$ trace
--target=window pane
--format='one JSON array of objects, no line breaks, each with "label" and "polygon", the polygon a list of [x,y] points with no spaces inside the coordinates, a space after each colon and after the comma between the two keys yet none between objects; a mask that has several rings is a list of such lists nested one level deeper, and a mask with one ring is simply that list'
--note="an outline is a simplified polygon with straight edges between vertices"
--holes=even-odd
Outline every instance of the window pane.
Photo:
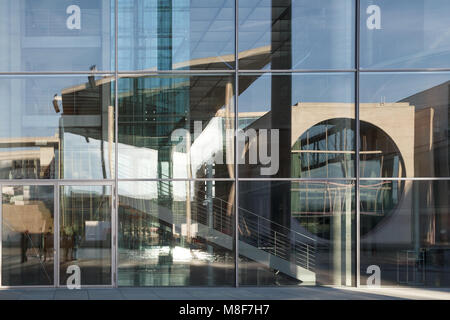
[{"label": "window pane", "polygon": [[376,272],[375,279],[378,274],[382,286],[406,285],[432,287],[450,287],[450,217],[449,213],[450,181],[414,181],[362,180],[361,186],[361,285],[371,285],[375,284],[371,276]]},{"label": "window pane", "polygon": [[114,0],[56,0],[3,0],[0,4],[0,71],[78,71],[101,70],[112,70],[114,65]]},{"label": "window pane", "polygon": [[0,93],[3,99],[0,108],[0,179],[102,179],[114,177],[114,107],[112,95],[113,82],[110,77],[81,76],[77,77],[69,76],[54,77],[42,76],[16,76],[12,77],[0,77]]},{"label": "window pane", "polygon": [[118,54],[120,70],[152,70],[193,69],[197,70],[214,69],[234,69],[234,47],[235,39],[234,0],[207,1],[201,0],[136,0],[119,0],[119,25]]},{"label": "window pane", "polygon": [[449,151],[449,122],[450,118],[449,103],[450,73],[377,73],[377,74],[361,74],[360,98],[361,142],[361,177],[449,177],[450,162]]},{"label": "window pane", "polygon": [[111,221],[112,203],[110,186],[62,186],[60,190],[60,262],[60,285],[73,284],[71,276],[76,274],[72,268],[79,267],[80,285],[111,285],[112,275],[111,256]]},{"label": "window pane", "polygon": [[146,182],[119,182],[119,286],[229,286],[234,285],[235,266],[234,261],[234,183],[214,181],[150,181]]},{"label": "window pane", "polygon": [[126,178],[225,178],[234,176],[233,144],[234,132],[234,109],[233,76],[225,75],[191,76],[156,76],[121,78],[119,82],[119,178]]},{"label": "window pane", "polygon": [[248,0],[239,2],[239,68],[256,70],[261,69],[349,69],[354,67],[354,15],[355,10],[354,1],[350,0],[335,1],[331,0],[292,0],[270,1]]},{"label": "window pane", "polygon": [[354,208],[354,192],[353,183],[346,181],[298,181],[294,182],[266,181],[240,181],[239,186],[239,277],[241,285],[342,285],[349,286],[354,285]]},{"label": "window pane", "polygon": [[238,149],[239,173],[240,177],[316,178],[340,178],[353,177],[354,145],[354,78],[352,74],[272,74],[240,76],[239,116]]},{"label": "window pane", "polygon": [[446,0],[380,0],[376,1],[370,0],[361,0],[361,67],[375,69],[402,68],[450,68],[450,35],[448,31],[450,27],[448,16],[450,9],[450,2]]},{"label": "window pane", "polygon": [[2,191],[2,286],[18,286],[41,285],[49,286],[54,285],[54,186],[7,186],[3,185]]}]

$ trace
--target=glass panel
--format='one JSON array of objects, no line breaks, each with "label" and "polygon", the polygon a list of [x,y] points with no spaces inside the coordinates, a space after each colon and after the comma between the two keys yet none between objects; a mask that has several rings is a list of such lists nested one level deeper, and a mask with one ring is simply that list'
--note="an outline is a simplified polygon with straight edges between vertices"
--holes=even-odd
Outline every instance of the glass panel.
[{"label": "glass panel", "polygon": [[126,178],[215,178],[225,178],[234,176],[233,144],[234,134],[234,102],[233,75],[185,76],[159,76],[120,78],[119,86],[119,178]]},{"label": "glass panel", "polygon": [[78,266],[81,277],[80,285],[111,285],[112,270],[111,263],[111,186],[62,186],[60,192],[60,285],[72,284],[72,280],[68,277],[75,274],[72,266]]},{"label": "glass panel", "polygon": [[354,226],[354,183],[347,181],[293,181],[289,182],[273,181],[240,181],[239,187],[239,280],[241,285],[340,285],[349,286],[354,285],[354,243],[355,239]]},{"label": "glass panel", "polygon": [[446,0],[398,0],[394,1],[388,0],[361,0],[361,33],[361,67],[375,69],[402,68],[449,68],[450,50],[450,35],[448,31],[450,27],[450,21],[447,16],[450,9],[450,2]]},{"label": "glass panel", "polygon": [[414,181],[362,180],[361,188],[361,285],[372,285],[377,284],[377,279],[381,279],[381,286],[393,286],[400,285],[404,286],[449,287],[450,283],[450,181]]},{"label": "glass panel", "polygon": [[450,73],[379,73],[375,74],[361,74],[360,96],[361,144],[361,177],[450,177],[450,144],[449,126],[450,118],[449,105]]},{"label": "glass panel", "polygon": [[349,0],[336,1],[332,0],[291,0],[271,1],[248,0],[239,2],[239,68],[248,70],[271,69],[345,69],[354,68],[354,55],[355,1]]},{"label": "glass panel", "polygon": [[23,71],[31,72],[54,71],[66,71],[113,70],[114,62],[114,0],[39,0],[2,0],[0,4],[0,55],[0,71],[8,72]]},{"label": "glass panel", "polygon": [[2,286],[22,286],[37,285],[52,286],[54,281],[54,186],[35,186],[26,185],[22,186],[2,186],[2,282]]},{"label": "glass panel", "polygon": [[76,179],[101,179],[114,177],[114,114],[113,83],[111,77],[87,76],[61,76],[57,77],[39,76],[28,76],[0,77],[0,92],[2,99],[0,108],[0,179],[55,179],[59,178]]},{"label": "glass panel", "polygon": [[207,1],[201,0],[119,0],[119,27],[118,42],[119,46],[118,59],[120,70],[165,70],[180,69],[184,70],[193,69],[199,70],[212,69],[234,69],[234,47],[235,39],[234,0]]},{"label": "glass panel", "polygon": [[234,182],[204,181],[149,181],[145,182],[119,182],[119,286],[229,286],[234,285],[235,266],[234,261]]},{"label": "glass panel", "polygon": [[354,74],[272,74],[240,76],[239,81],[240,94],[239,99],[239,109],[238,156],[240,177],[319,178],[345,178],[354,176]]}]

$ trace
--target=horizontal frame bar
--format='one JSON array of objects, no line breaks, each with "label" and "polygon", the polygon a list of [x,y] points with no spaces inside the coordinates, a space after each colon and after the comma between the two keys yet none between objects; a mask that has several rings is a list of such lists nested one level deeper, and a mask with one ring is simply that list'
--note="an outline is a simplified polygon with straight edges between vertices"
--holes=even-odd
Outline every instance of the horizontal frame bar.
[{"label": "horizontal frame bar", "polygon": [[150,72],[134,73],[122,73],[118,74],[118,79],[122,78],[133,77],[148,77],[167,76],[165,77],[172,76],[184,77],[189,76],[189,77],[198,76],[232,76],[236,73],[234,72],[225,72],[216,71],[212,72],[192,72],[188,73],[184,72],[170,73],[154,73]]},{"label": "horizontal frame bar", "polygon": [[126,178],[122,179],[120,178],[119,177],[118,182],[130,182],[151,181],[183,181],[181,182],[188,181],[228,181],[233,182],[236,180],[233,178],[172,178],[174,179],[168,178],[147,178],[149,179],[143,178],[139,178],[135,179],[131,178]]},{"label": "horizontal frame bar", "polygon": [[400,73],[405,72],[403,73],[418,72],[450,72],[450,68],[403,68],[405,69],[399,68],[394,68],[390,69],[359,69],[359,72],[364,73],[391,73],[395,72],[396,73]]},{"label": "horizontal frame bar", "polygon": [[[115,180],[38,180],[28,180],[0,180],[0,184],[9,185],[51,185],[57,183],[61,185],[105,185],[114,184]],[[120,178],[117,182],[150,181],[230,181],[232,182],[236,180],[235,178],[162,178]],[[356,180],[356,177],[330,178],[261,178],[257,177],[253,178],[243,178],[236,178],[241,181],[316,181],[331,180],[329,181],[338,180]],[[394,177],[376,177],[374,178],[360,178],[360,180],[373,180],[377,181],[382,180],[398,180],[437,181],[439,180],[446,181],[450,180],[450,177],[400,177],[402,178]]]},{"label": "horizontal frame bar", "polygon": [[360,178],[361,181],[365,180],[368,181],[378,181],[383,180],[402,181],[449,181],[450,179],[450,177],[418,177],[410,178],[406,177],[406,178],[403,177],[399,178],[389,177],[383,178],[385,177],[382,177],[378,178]]},{"label": "horizontal frame bar", "polygon": [[[188,70],[125,70],[117,72],[117,76],[130,75],[159,75],[182,74],[232,74],[237,73],[242,74],[253,73],[251,74],[282,73],[354,73],[358,71],[361,73],[410,73],[415,72],[419,73],[432,72],[450,72],[450,68],[394,68],[390,69],[310,69],[274,69],[270,70],[239,69],[222,69]],[[38,71],[32,72],[28,71],[6,72],[0,72],[0,76],[15,76],[62,75],[70,76],[71,75],[98,75],[115,76],[116,72],[115,71],[96,71],[92,72],[87,70],[88,71]]]},{"label": "horizontal frame bar", "polygon": [[356,181],[356,177],[350,177],[348,178],[239,178],[236,180],[241,181],[288,181],[286,182],[293,181]]},{"label": "horizontal frame bar", "polygon": [[168,181],[177,181],[181,182],[190,181],[220,181],[225,182],[246,181],[344,181],[342,180],[351,181],[355,181],[357,178],[235,178],[237,179],[231,178],[197,178],[187,179],[189,178],[183,179],[169,179],[119,179],[118,182],[148,182],[152,181],[154,182],[163,181],[167,182]]},{"label": "horizontal frame bar", "polygon": [[[0,290],[4,290],[25,289],[43,289],[60,290],[65,289],[70,290],[65,286],[60,286],[62,285],[57,286],[53,286],[33,285],[29,285],[27,286],[0,286]],[[92,289],[113,288],[113,285],[81,285],[81,289]],[[75,291],[80,289],[74,289]]]},{"label": "horizontal frame bar", "polygon": [[55,184],[64,185],[110,185],[114,184],[114,180],[43,180],[45,181],[38,180],[34,180],[24,179],[22,180],[0,180],[0,184],[8,186],[9,185],[57,185]]},{"label": "horizontal frame bar", "polygon": [[154,75],[161,74],[197,74],[195,73],[202,74],[219,73],[226,74],[234,74],[236,71],[236,69],[206,69],[204,70],[126,70],[118,71],[117,73],[119,76],[125,74],[150,74]]},{"label": "horizontal frame bar", "polygon": [[240,69],[239,68],[238,73],[263,73],[261,74],[268,73],[353,73],[357,71],[356,69],[288,69],[284,70],[282,69],[264,70]]},{"label": "horizontal frame bar", "polygon": [[101,72],[95,71],[97,72],[83,71],[52,71],[44,72],[46,71],[42,72],[0,72],[0,76],[20,76],[18,75],[28,76],[53,75],[68,75],[66,76],[75,75],[103,75],[114,76],[114,72]]}]

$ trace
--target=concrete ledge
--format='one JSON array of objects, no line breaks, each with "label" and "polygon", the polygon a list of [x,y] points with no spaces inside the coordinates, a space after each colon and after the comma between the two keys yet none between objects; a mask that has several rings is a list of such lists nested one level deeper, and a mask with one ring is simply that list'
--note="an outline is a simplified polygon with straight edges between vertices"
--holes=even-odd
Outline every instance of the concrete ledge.
[{"label": "concrete ledge", "polygon": [[8,289],[0,289],[0,300],[402,300],[406,299],[411,300],[450,300],[450,289],[400,288],[356,288],[303,286],[305,287],[242,287],[238,288],[226,287],[217,287],[213,288],[205,287],[167,287],[133,288],[123,287],[119,288],[103,289],[94,288],[90,289],[70,290],[64,288]]}]

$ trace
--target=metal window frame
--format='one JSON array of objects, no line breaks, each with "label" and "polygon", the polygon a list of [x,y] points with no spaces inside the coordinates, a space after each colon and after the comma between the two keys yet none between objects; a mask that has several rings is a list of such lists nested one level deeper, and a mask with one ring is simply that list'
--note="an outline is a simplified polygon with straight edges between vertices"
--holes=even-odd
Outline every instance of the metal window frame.
[{"label": "metal window frame", "polygon": [[118,14],[119,0],[114,0],[114,33],[115,31],[114,40],[114,60],[114,76],[115,80],[114,93],[114,108],[115,112],[114,119],[114,137],[115,145],[114,143],[115,150],[114,173],[114,180],[113,191],[114,199],[112,208],[114,208],[114,218],[115,224],[113,229],[112,227],[112,237],[114,246],[113,255],[114,256],[113,263],[113,275],[112,284],[116,289],[118,286],[118,267],[119,263],[118,256],[118,231],[119,217],[118,213],[119,211],[118,188],[118,118],[119,111],[118,106],[118,83],[119,79],[118,70],[118,32],[119,24]]},{"label": "metal window frame", "polygon": [[[114,201],[114,183],[109,180],[102,181],[80,180],[46,180],[42,181],[36,180],[0,180],[0,187],[0,257],[4,257],[2,249],[3,239],[3,187],[8,186],[46,186],[53,187],[53,219],[54,223],[53,228],[54,232],[53,237],[54,242],[53,247],[53,285],[27,285],[11,286],[3,285],[2,278],[2,267],[3,259],[0,259],[0,289],[40,288],[64,288],[65,286],[60,284],[60,253],[61,249],[60,244],[60,193],[61,187],[68,186],[110,186],[111,190],[111,226],[113,231],[117,223],[115,216],[116,209],[113,207]],[[115,260],[115,253],[116,249],[114,241],[114,236],[112,233],[111,242],[111,285],[81,285],[81,289],[90,288],[113,288],[114,272],[116,267]]]},{"label": "metal window frame", "polygon": [[71,181],[69,182],[61,180],[63,181],[56,182],[57,192],[54,193],[57,194],[57,224],[55,230],[57,227],[57,238],[58,245],[57,250],[58,260],[56,261],[58,265],[55,269],[58,273],[57,279],[58,283],[55,282],[55,288],[64,288],[65,286],[60,284],[60,269],[59,264],[60,258],[60,241],[59,237],[60,231],[60,199],[61,199],[60,195],[61,187],[68,186],[108,186],[111,188],[110,193],[110,206],[111,210],[110,214],[111,222],[111,281],[109,285],[81,285],[81,289],[90,288],[114,288],[114,282],[116,279],[116,253],[117,249],[116,244],[116,240],[117,236],[113,233],[117,225],[116,210],[114,205],[116,201],[115,198],[115,187],[114,182],[110,181],[97,181],[93,184],[90,180],[82,180],[75,182]]},{"label": "metal window frame", "polygon": [[359,94],[360,76],[360,0],[356,0],[355,7],[355,66],[356,70],[355,75],[355,148],[355,154],[354,175],[356,179],[355,184],[355,224],[354,228],[355,234],[355,253],[351,256],[355,256],[355,286],[360,288],[360,210],[360,98]]},{"label": "metal window frame", "polygon": [[[450,68],[399,68],[381,69],[361,68],[360,61],[361,0],[353,0],[354,8],[354,33],[355,55],[354,68],[346,69],[305,69],[261,70],[239,69],[239,0],[234,1],[234,43],[235,65],[233,69],[201,70],[119,70],[118,58],[119,0],[110,1],[114,6],[114,70],[90,71],[46,71],[28,72],[24,71],[0,72],[0,78],[6,78],[36,76],[84,76],[88,75],[109,76],[114,77],[114,101],[115,119],[114,128],[115,136],[114,175],[111,179],[97,180],[50,179],[46,180],[14,180],[0,179],[0,191],[3,186],[12,185],[48,185],[54,187],[55,242],[54,246],[56,250],[55,257],[54,282],[55,286],[59,286],[59,267],[55,267],[59,259],[59,241],[60,187],[67,185],[111,185],[112,255],[112,278],[111,287],[118,287],[118,213],[119,209],[118,192],[119,182],[159,181],[226,181],[233,182],[235,186],[234,211],[234,227],[235,287],[239,287],[239,234],[238,230],[239,204],[239,181],[351,181],[355,183],[355,220],[354,233],[355,245],[354,250],[355,286],[360,288],[360,251],[361,247],[360,230],[360,185],[361,181],[383,180],[388,181],[449,181],[450,177],[376,178],[365,178],[360,176],[359,168],[360,164],[360,88],[361,74],[412,73],[422,73],[429,72],[433,73],[450,72]],[[186,75],[190,76],[226,75],[234,75],[234,119],[235,131],[238,127],[239,97],[239,76],[267,74],[324,74],[331,73],[337,74],[348,73],[354,74],[355,138],[355,148],[354,173],[353,177],[333,178],[251,178],[239,177],[237,156],[238,140],[234,133],[234,178],[193,178],[189,179],[177,178],[169,179],[119,178],[118,167],[118,138],[119,134],[118,125],[119,116],[118,97],[118,82],[120,78],[128,76],[143,76]],[[0,270],[2,262],[2,226],[0,226]],[[2,220],[2,192],[0,192],[0,223]],[[1,285],[2,272],[0,272],[0,288],[9,288]],[[35,288],[40,286],[30,286]]]},{"label": "metal window frame", "polygon": [[234,178],[235,193],[234,202],[234,228],[235,248],[234,246],[235,254],[235,287],[238,288],[240,284],[239,277],[239,181],[238,150],[240,150],[238,145],[239,141],[237,138],[238,123],[239,101],[238,96],[239,98],[239,0],[235,0],[235,13],[234,17],[235,21],[235,41],[234,45],[235,63],[235,70],[234,77],[235,75],[234,98],[234,161],[234,169],[235,173]]}]

